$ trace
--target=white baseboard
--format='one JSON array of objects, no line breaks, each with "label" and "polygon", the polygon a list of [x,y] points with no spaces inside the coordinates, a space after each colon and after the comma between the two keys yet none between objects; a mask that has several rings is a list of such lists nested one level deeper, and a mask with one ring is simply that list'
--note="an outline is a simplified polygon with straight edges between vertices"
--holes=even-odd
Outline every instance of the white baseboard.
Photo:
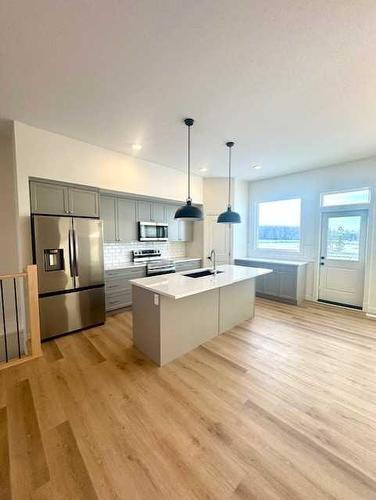
[{"label": "white baseboard", "polygon": [[305,298],[306,301],[315,302],[317,302],[317,300],[311,295],[306,295]]},{"label": "white baseboard", "polygon": [[376,320],[376,308],[372,307],[367,307],[366,310],[366,315],[368,318]]}]

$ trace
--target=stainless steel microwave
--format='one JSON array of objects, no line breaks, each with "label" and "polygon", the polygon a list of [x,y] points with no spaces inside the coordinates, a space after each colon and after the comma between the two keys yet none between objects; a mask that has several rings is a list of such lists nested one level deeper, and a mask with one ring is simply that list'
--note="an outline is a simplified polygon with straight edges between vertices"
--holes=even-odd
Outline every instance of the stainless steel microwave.
[{"label": "stainless steel microwave", "polygon": [[138,237],[139,241],[168,241],[168,223],[148,222],[138,222]]}]

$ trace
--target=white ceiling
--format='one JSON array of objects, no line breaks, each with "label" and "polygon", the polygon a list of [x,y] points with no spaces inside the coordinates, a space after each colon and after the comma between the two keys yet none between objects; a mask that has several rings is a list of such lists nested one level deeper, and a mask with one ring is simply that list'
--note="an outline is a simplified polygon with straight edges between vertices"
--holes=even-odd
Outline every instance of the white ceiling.
[{"label": "white ceiling", "polygon": [[[130,153],[132,143],[141,142],[144,148],[137,153],[139,157],[176,168],[186,168],[186,132],[181,119],[191,115],[196,121],[192,133],[192,160],[195,170],[207,165],[209,175],[226,176],[227,156],[226,140],[234,140],[233,163],[235,175],[248,179],[273,176],[368,156],[376,153],[376,0],[14,0],[0,0],[0,117],[17,120],[121,152]],[[257,171],[249,166],[259,162],[263,168]]]}]

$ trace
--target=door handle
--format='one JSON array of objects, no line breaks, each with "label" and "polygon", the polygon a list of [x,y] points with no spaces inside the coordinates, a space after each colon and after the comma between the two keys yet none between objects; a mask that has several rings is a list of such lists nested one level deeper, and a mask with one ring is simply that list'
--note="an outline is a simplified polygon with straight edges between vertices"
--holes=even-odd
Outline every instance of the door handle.
[{"label": "door handle", "polygon": [[323,262],[321,262],[320,265],[323,266],[326,264]]},{"label": "door handle", "polygon": [[74,277],[75,275],[74,264],[74,256],[73,237],[72,230],[69,230],[68,236],[69,256],[70,273],[71,277]]},{"label": "door handle", "polygon": [[72,233],[73,248],[74,266],[74,272],[76,277],[78,277],[78,271],[77,252],[77,248],[76,233],[74,229],[73,228]]},{"label": "door handle", "polygon": [[321,256],[320,258],[323,259],[325,259],[325,256]]}]

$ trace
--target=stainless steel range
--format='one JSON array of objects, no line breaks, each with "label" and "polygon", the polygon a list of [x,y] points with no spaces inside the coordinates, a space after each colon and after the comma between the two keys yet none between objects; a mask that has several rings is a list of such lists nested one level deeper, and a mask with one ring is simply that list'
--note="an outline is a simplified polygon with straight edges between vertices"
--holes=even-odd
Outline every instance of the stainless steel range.
[{"label": "stainless steel range", "polygon": [[149,249],[144,250],[136,250],[132,252],[133,260],[135,262],[142,262],[146,263],[146,276],[152,276],[172,273],[176,272],[174,261],[170,259],[161,259],[161,250]]}]

